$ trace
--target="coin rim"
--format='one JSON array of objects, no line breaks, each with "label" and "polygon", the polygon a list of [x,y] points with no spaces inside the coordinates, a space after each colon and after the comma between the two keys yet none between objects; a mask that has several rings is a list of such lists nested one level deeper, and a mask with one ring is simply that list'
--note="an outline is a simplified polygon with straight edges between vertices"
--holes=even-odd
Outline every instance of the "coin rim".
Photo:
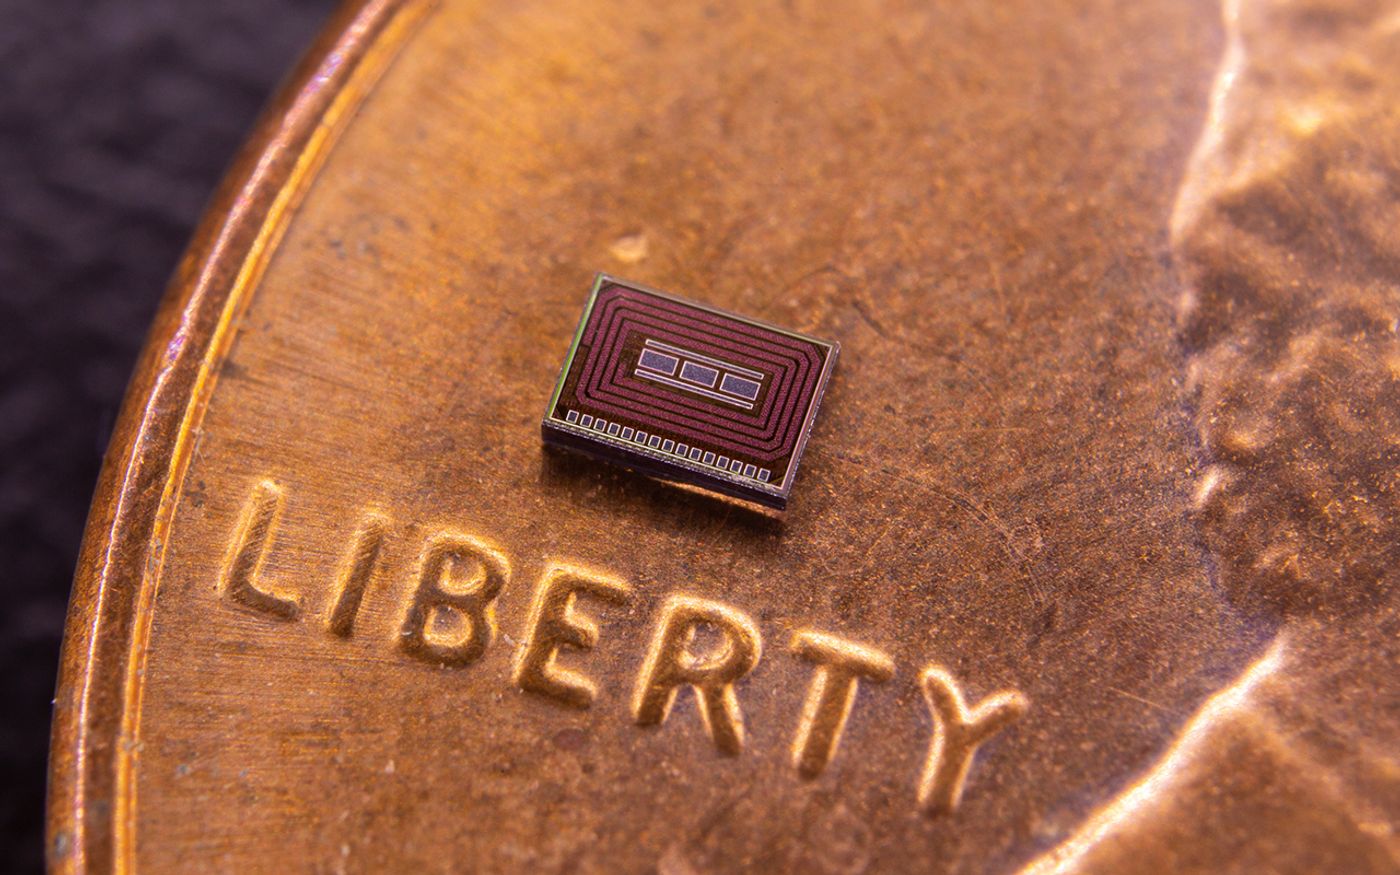
[{"label": "coin rim", "polygon": [[145,651],[168,525],[178,502],[189,455],[235,325],[278,243],[286,224],[348,119],[437,0],[348,0],[333,16],[263,112],[211,200],[163,298],[121,406],[90,509],[69,602],[56,689],[50,746],[45,850],[50,872],[127,871],[135,868],[134,774]]}]

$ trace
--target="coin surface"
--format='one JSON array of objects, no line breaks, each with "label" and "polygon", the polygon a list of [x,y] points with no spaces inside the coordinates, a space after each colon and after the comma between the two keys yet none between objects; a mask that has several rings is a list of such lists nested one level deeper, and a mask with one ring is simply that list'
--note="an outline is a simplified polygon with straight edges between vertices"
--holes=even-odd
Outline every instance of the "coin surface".
[{"label": "coin surface", "polygon": [[[1394,11],[1377,3],[1270,0],[1102,2],[684,4],[378,0],[346,8],[272,107],[191,245],[140,364],[98,489],[75,585],[55,716],[48,853],[56,871],[887,872],[1383,872],[1400,870],[1400,625],[1396,612],[1399,398]],[[579,291],[601,270],[842,345],[790,505],[782,515],[540,448],[539,421],[578,319]]]}]

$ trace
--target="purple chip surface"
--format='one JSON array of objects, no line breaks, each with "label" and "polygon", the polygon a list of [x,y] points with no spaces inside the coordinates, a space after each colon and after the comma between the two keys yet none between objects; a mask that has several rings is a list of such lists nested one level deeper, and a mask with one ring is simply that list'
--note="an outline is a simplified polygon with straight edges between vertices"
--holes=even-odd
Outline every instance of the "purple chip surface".
[{"label": "purple chip surface", "polygon": [[[596,279],[541,427],[545,441],[585,452],[660,477],[689,483],[777,508],[785,508],[797,468],[840,346],[602,274]],[[617,438],[616,426],[662,438],[662,449]],[[582,425],[589,421],[617,424],[605,432]]]}]

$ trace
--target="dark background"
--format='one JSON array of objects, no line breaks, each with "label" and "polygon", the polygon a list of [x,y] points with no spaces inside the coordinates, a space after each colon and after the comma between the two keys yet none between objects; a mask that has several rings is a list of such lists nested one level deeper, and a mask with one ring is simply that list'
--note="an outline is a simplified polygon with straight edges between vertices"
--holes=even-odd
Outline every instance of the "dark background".
[{"label": "dark background", "polygon": [[87,509],[121,397],[155,307],[207,200],[263,105],[334,7],[334,0],[0,0],[0,871],[38,871],[42,864],[43,804],[51,704],[66,604]]}]

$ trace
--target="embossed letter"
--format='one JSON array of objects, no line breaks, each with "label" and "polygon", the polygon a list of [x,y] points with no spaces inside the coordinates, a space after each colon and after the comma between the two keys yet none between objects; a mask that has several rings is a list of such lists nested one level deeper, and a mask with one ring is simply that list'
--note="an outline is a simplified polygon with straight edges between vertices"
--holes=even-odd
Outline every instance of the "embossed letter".
[{"label": "embossed letter", "polygon": [[894,674],[894,665],[890,658],[880,652],[837,637],[817,632],[806,631],[797,633],[793,641],[793,651],[803,658],[817,664],[792,747],[793,763],[804,777],[816,777],[832,759],[856,695],[859,677],[880,683],[889,680]]},{"label": "embossed letter", "polygon": [[295,598],[283,597],[257,587],[256,582],[260,575],[271,539],[282,509],[284,491],[271,480],[262,480],[254,488],[239,522],[221,580],[220,589],[229,599],[282,620],[295,620],[300,606]]},{"label": "embossed letter", "polygon": [[597,694],[596,685],[583,674],[556,666],[553,661],[561,646],[569,645],[582,650],[590,650],[596,645],[599,634],[598,625],[587,617],[573,612],[573,604],[581,593],[622,605],[630,598],[630,587],[621,580],[570,567],[552,565],[547,570],[539,585],[526,629],[524,644],[516,659],[514,680],[522,689],[551,697],[574,707],[588,708]]},{"label": "embossed letter", "polygon": [[935,665],[925,669],[919,679],[935,723],[930,750],[918,789],[919,804],[929,814],[947,813],[956,809],[971,762],[978,746],[993,734],[1024,713],[1028,706],[1026,699],[1017,692],[1001,692],[988,697],[970,711],[954,678],[943,668]]},{"label": "embossed letter", "polygon": [[[473,662],[483,654],[494,634],[494,602],[509,574],[509,563],[504,555],[480,541],[465,535],[446,534],[430,540],[420,560],[419,580],[401,630],[402,645],[407,652],[432,662],[460,666]],[[454,632],[441,628],[453,620],[460,628]]]},{"label": "embossed letter", "polygon": [[327,622],[328,631],[340,637],[349,637],[370,578],[378,561],[388,523],[382,515],[370,511],[365,518],[344,563],[340,577],[339,593]]},{"label": "embossed letter", "polygon": [[[735,756],[742,750],[744,735],[742,716],[733,687],[734,682],[754,668],[760,659],[761,639],[755,624],[742,613],[721,603],[683,596],[672,596],[665,603],[635,692],[633,706],[636,722],[641,725],[657,725],[664,722],[675,699],[677,687],[687,684],[695,688],[704,725],[719,751]],[[702,661],[687,650],[700,625],[708,625],[719,631],[725,640],[724,649],[716,656]]]}]

